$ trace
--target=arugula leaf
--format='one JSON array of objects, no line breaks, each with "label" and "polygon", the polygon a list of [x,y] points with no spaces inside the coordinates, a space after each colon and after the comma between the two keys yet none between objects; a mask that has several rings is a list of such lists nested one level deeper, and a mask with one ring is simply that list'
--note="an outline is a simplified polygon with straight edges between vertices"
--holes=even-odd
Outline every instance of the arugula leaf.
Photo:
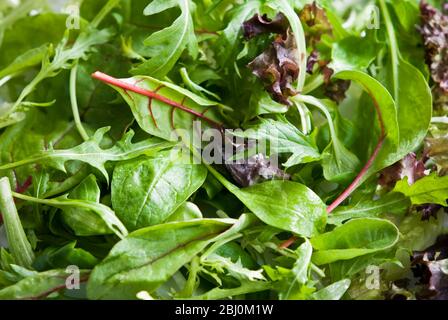
[{"label": "arugula leaf", "polygon": [[62,40],[54,51],[54,56],[51,60],[53,53],[53,46],[49,47],[42,61],[42,66],[39,72],[34,78],[22,91],[16,101],[0,114],[0,127],[2,127],[2,123],[9,125],[15,120],[24,120],[18,117],[24,111],[19,109],[24,101],[32,92],[40,82],[47,78],[55,77],[62,69],[70,68],[70,63],[74,60],[82,58],[88,53],[92,46],[104,43],[108,41],[113,34],[108,30],[103,30],[99,31],[92,29],[87,32],[81,33],[71,48],[66,48],[69,40],[69,34],[67,31]]},{"label": "arugula leaf", "polygon": [[66,173],[65,163],[68,161],[77,160],[87,163],[101,172],[107,181],[109,180],[108,174],[105,168],[106,161],[120,161],[132,159],[142,155],[149,155],[173,145],[171,143],[152,138],[133,144],[131,142],[134,135],[133,131],[128,131],[116,145],[109,149],[104,150],[100,146],[104,136],[111,128],[106,127],[100,129],[87,141],[71,149],[65,150],[56,150],[52,149],[41,152],[35,155],[23,160],[7,164],[0,166],[0,170],[4,170],[11,169],[30,164],[41,163],[55,168]]},{"label": "arugula leaf", "polygon": [[351,282],[350,279],[343,279],[328,286],[314,293],[313,294],[313,298],[317,300],[339,300],[345,293],[350,286]]},{"label": "arugula leaf", "polygon": [[145,46],[157,46],[162,48],[156,52],[152,58],[131,70],[132,74],[139,74],[150,75],[159,78],[163,78],[173,67],[186,47],[194,59],[198,53],[197,39],[195,35],[193,22],[191,17],[194,5],[192,1],[188,0],[154,0],[145,8],[144,13],[147,17],[168,9],[177,6],[181,9],[181,15],[175,20],[171,26],[154,33],[144,41]]}]

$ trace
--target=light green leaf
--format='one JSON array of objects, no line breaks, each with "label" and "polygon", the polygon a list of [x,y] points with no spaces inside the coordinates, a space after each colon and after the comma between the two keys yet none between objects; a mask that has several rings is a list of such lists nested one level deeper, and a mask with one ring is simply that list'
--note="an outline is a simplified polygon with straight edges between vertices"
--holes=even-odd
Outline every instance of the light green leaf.
[{"label": "light green leaf", "polygon": [[376,217],[385,214],[402,214],[406,212],[410,205],[409,199],[397,192],[393,192],[383,196],[376,200],[371,199],[371,197],[367,198],[362,198],[348,206],[340,206],[334,210],[328,219],[328,223],[338,225],[349,219]]},{"label": "light green leaf", "polygon": [[322,231],[325,226],[327,216],[325,204],[322,201],[312,190],[301,184],[289,181],[274,180],[257,184],[247,188],[232,191],[239,200],[244,204],[261,220],[267,224],[280,229],[290,231],[302,236],[310,237],[317,234]]},{"label": "light green leaf", "polygon": [[443,206],[448,206],[447,202],[448,198],[448,176],[439,177],[435,173],[428,176],[421,178],[411,185],[407,182],[407,178],[404,180],[398,181],[393,191],[402,193],[406,196],[409,197],[413,204],[423,204],[432,203],[439,204]]},{"label": "light green leaf", "polygon": [[8,242],[12,257],[14,258],[15,263],[25,267],[30,267],[35,257],[30,243],[26,235],[24,230],[15,205],[11,190],[9,179],[6,177],[0,179],[0,213],[3,218]]},{"label": "light green leaf", "polygon": [[352,280],[348,279],[343,279],[328,286],[312,294],[313,298],[316,300],[340,300],[342,296],[343,296],[350,286]]},{"label": "light green leaf", "polygon": [[387,220],[371,218],[364,218],[360,219],[355,219],[348,222],[341,226],[337,227],[332,231],[317,236],[311,239],[314,250],[312,261],[318,265],[326,264],[340,260],[348,260],[360,256],[388,249],[397,243],[399,237],[398,228],[392,223]]}]

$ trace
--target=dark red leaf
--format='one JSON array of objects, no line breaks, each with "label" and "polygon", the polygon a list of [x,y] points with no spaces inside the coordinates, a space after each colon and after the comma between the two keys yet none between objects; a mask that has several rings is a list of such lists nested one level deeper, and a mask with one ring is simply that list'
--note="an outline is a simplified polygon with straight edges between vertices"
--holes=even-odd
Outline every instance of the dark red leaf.
[{"label": "dark red leaf", "polygon": [[325,96],[338,103],[342,102],[346,97],[345,93],[346,93],[350,86],[351,82],[352,81],[346,80],[336,79],[338,80],[331,81],[326,85],[324,87],[324,92]]},{"label": "dark red leaf", "polygon": [[425,176],[425,166],[423,160],[417,160],[415,153],[410,153],[400,161],[382,170],[379,180],[379,184],[386,187],[393,187],[397,181],[401,180],[407,177],[409,184],[412,184],[419,179]]},{"label": "dark red leaf", "polygon": [[422,251],[413,252],[412,261],[412,268],[414,275],[419,281],[419,283],[422,287],[417,293],[417,298],[427,300],[448,300],[448,275],[447,271],[448,263],[448,235],[440,236],[434,245]]},{"label": "dark red leaf", "polygon": [[244,22],[243,25],[244,36],[246,39],[250,39],[259,35],[266,33],[285,34],[289,26],[289,23],[286,17],[282,13],[278,13],[273,20],[269,19],[266,15],[255,14],[251,19]]},{"label": "dark red leaf", "polygon": [[442,176],[448,174],[448,135],[438,137],[428,138],[425,141],[425,154],[433,160],[437,166],[438,174]]},{"label": "dark red leaf", "polygon": [[240,186],[245,187],[253,185],[264,181],[276,179],[288,180],[289,176],[276,166],[272,165],[269,159],[268,159],[262,154],[258,154],[250,157],[246,160],[241,163],[230,164],[226,164],[226,167],[234,179]]},{"label": "dark red leaf", "polygon": [[308,27],[306,31],[307,42],[313,47],[319,42],[324,34],[332,35],[332,26],[326,14],[325,10],[317,5],[315,1],[311,4],[305,5],[301,12],[299,16],[301,21],[307,25]]},{"label": "dark red leaf", "polygon": [[264,154],[260,153],[237,160],[231,160],[231,157],[237,154],[243,154],[256,146],[256,141],[251,141],[242,143],[238,143],[231,137],[224,135],[224,140],[226,143],[231,145],[224,148],[226,149],[235,150],[231,155],[223,155],[225,166],[237,184],[243,187],[247,187],[264,181],[276,179],[287,180],[291,177],[282,171],[278,166],[270,161]]},{"label": "dark red leaf", "polygon": [[448,17],[444,15],[439,11],[424,1],[422,1],[420,5],[422,25],[420,29],[423,39],[427,54],[426,58],[431,70],[431,74],[433,79],[444,91],[448,93]]},{"label": "dark red leaf", "polygon": [[253,60],[248,66],[256,76],[260,78],[265,84],[266,89],[270,92],[274,99],[279,102],[287,105],[291,105],[287,98],[297,94],[292,85],[297,79],[300,71],[299,64],[297,60],[297,47],[293,36],[288,30],[286,37],[278,36],[272,44],[267,50]]},{"label": "dark red leaf", "polygon": [[312,74],[313,72],[314,66],[318,63],[319,59],[319,54],[317,50],[313,50],[309,56],[307,60],[307,73]]}]

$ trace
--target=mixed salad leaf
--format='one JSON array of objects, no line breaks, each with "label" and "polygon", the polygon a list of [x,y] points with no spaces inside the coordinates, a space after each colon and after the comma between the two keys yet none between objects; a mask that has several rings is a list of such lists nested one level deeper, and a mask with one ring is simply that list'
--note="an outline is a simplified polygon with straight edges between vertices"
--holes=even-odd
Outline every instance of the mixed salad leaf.
[{"label": "mixed salad leaf", "polygon": [[0,299],[280,299],[284,300],[397,299],[448,299],[448,4],[439,0],[318,0],[99,0],[66,2],[23,0],[0,2]]}]

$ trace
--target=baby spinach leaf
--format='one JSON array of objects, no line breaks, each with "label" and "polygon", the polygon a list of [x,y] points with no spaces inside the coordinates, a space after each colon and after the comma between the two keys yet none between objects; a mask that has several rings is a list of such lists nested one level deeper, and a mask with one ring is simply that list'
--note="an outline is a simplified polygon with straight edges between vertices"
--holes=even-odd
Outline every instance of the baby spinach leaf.
[{"label": "baby spinach leaf", "polygon": [[104,135],[111,129],[107,127],[100,129],[87,141],[71,149],[65,150],[58,150],[52,149],[43,151],[35,155],[25,159],[0,166],[0,170],[11,169],[25,165],[40,163],[53,167],[66,173],[65,165],[67,161],[77,160],[87,163],[101,172],[108,182],[108,174],[104,166],[107,161],[121,161],[135,158],[144,154],[149,155],[173,145],[171,143],[165,142],[158,139],[151,138],[134,144],[131,142],[134,135],[134,131],[130,131],[124,135],[122,140],[111,148],[105,150],[100,147]]},{"label": "baby spinach leaf", "polygon": [[[379,133],[377,135],[373,135],[372,140],[368,142],[369,146],[367,153],[370,154],[379,140],[384,139],[384,142],[374,162],[368,170],[366,174],[363,178],[363,181],[374,173],[394,163],[403,157],[398,153],[399,137],[399,129],[396,106],[393,99],[387,90],[381,83],[365,73],[353,70],[351,71],[343,71],[335,75],[336,78],[346,80],[356,81],[368,94],[373,101],[377,114],[375,121],[372,125],[378,128],[378,122],[380,122],[378,115],[381,115],[381,121],[383,127],[384,133]],[[384,134],[385,138],[380,136]]]},{"label": "baby spinach leaf", "polygon": [[[73,230],[76,235],[83,236],[89,236],[114,233],[113,232],[102,219],[94,212],[88,210],[75,207],[68,207],[63,210],[62,217],[63,221]],[[100,199],[100,190],[97,184],[95,176],[92,174],[86,178],[77,186],[70,191],[68,195],[68,199],[76,199],[89,201],[99,203]]]},{"label": "baby spinach leaf", "polygon": [[196,191],[201,187],[207,176],[207,169],[199,164],[190,164],[182,158],[180,152],[170,152],[162,153],[154,158],[136,160],[118,165],[114,170],[112,185],[112,205],[118,216],[129,229],[133,230],[161,223],[167,219]]},{"label": "baby spinach leaf", "polygon": [[198,221],[175,222],[148,227],[134,232],[114,246],[107,258],[94,268],[87,287],[87,294],[90,299],[111,299],[115,298],[136,299],[136,294],[144,289],[150,293],[166,281],[180,268],[189,261],[209,244],[221,233],[228,229],[232,224],[234,220],[203,219]]},{"label": "baby spinach leaf", "polygon": [[284,230],[288,230],[303,236],[310,237],[321,232],[325,226],[327,217],[325,204],[322,201],[312,190],[301,184],[295,182],[275,180],[256,184],[250,187],[240,189],[228,181],[214,169],[208,166],[211,173],[253,213],[262,221],[271,226]]},{"label": "baby spinach leaf", "polygon": [[340,260],[348,260],[360,256],[388,249],[395,245],[399,238],[398,228],[392,223],[387,220],[371,218],[353,219],[352,220],[336,228],[332,231],[317,236],[311,239],[314,250],[312,261],[318,265],[326,264]]},{"label": "baby spinach leaf", "polygon": [[185,221],[197,219],[202,219],[203,217],[202,213],[198,206],[191,202],[187,201],[182,204],[178,208],[174,213],[170,215],[166,221],[167,222]]},{"label": "baby spinach leaf", "polygon": [[332,68],[337,72],[347,70],[357,70],[362,71],[366,70],[376,57],[377,51],[377,44],[370,38],[362,38],[354,36],[349,36],[334,44],[332,52]]},{"label": "baby spinach leaf", "polygon": [[395,192],[399,192],[410,198],[413,204],[423,204],[430,203],[439,204],[443,206],[448,206],[447,202],[448,198],[448,176],[438,177],[435,173],[417,180],[414,184],[410,185],[407,181],[407,179],[398,181],[394,189]]}]

